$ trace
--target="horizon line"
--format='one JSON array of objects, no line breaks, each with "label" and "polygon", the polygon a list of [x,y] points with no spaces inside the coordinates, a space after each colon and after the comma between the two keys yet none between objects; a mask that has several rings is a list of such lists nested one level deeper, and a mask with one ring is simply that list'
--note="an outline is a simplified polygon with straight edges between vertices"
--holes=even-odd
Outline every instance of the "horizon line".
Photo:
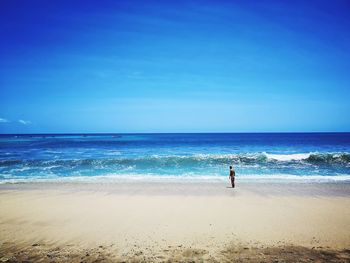
[{"label": "horizon line", "polygon": [[15,136],[19,135],[20,136],[27,135],[31,136],[40,135],[112,135],[125,134],[123,135],[130,134],[302,134],[329,133],[350,133],[350,131],[295,131],[284,131],[280,132],[276,131],[266,131],[262,132],[90,132],[84,133],[86,132],[76,133],[77,132],[70,133],[72,132],[65,133],[59,132],[61,133],[25,133],[0,133],[0,136],[4,136],[8,135]]}]

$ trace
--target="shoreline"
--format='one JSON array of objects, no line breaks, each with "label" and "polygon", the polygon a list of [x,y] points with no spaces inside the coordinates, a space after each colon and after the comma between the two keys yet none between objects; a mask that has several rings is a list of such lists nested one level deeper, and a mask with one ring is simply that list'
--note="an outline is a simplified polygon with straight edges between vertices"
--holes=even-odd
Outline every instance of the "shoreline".
[{"label": "shoreline", "polygon": [[[104,183],[137,182],[137,181],[146,182],[194,182],[198,183],[205,182],[215,183],[218,182],[226,182],[229,175],[161,175],[139,174],[107,174],[105,175],[83,176],[47,176],[49,175],[35,177],[9,178],[1,178],[0,185],[7,184],[42,183],[70,183],[68,182],[77,183]],[[318,183],[322,184],[327,183],[350,183],[350,175],[346,174],[340,175],[302,175],[280,174],[273,174],[269,175],[263,174],[253,174],[247,175],[237,174],[236,179],[243,183],[281,183],[279,184],[288,183]]]},{"label": "shoreline", "polygon": [[188,183],[122,182],[114,184],[70,182],[60,183],[9,184],[0,186],[0,256],[21,259],[35,258],[39,262],[65,262],[68,256],[78,262],[93,262],[98,259],[102,262],[163,261],[186,262],[192,260],[196,262],[228,262],[234,260],[257,262],[263,261],[272,262],[276,259],[293,262],[305,257],[324,262],[347,262],[350,258],[350,184],[284,184],[240,183],[236,189],[229,188],[229,183]]},{"label": "shoreline", "polygon": [[240,194],[249,194],[265,196],[329,196],[350,197],[350,181],[328,182],[296,182],[286,181],[280,182],[258,181],[254,182],[240,181],[236,179],[236,189],[231,187],[229,180],[211,181],[204,180],[192,181],[178,179],[174,180],[160,179],[158,180],[125,180],[112,182],[103,180],[85,181],[54,181],[7,183],[0,185],[0,196],[2,191],[11,190],[21,191],[30,190],[48,190],[68,192],[102,192],[118,195],[156,195],[165,196],[169,195],[200,196],[230,196]]}]

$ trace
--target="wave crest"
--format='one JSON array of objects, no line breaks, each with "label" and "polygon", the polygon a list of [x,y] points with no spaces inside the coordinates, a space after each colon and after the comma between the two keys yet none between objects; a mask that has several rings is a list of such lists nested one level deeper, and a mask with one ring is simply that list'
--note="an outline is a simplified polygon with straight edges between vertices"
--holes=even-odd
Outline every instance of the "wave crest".
[{"label": "wave crest", "polygon": [[209,154],[205,155],[201,154],[197,155],[179,156],[167,156],[157,155],[132,158],[124,158],[121,156],[117,158],[85,159],[66,159],[44,160],[22,160],[14,159],[6,160],[0,160],[0,167],[5,167],[23,165],[33,167],[46,167],[50,166],[59,167],[90,166],[95,167],[120,165],[121,166],[128,166],[133,165],[146,167],[179,166],[194,166],[227,165],[231,164],[236,165],[248,165],[261,164],[272,165],[280,163],[286,165],[289,163],[294,164],[298,164],[330,165],[350,165],[350,153],[306,153],[284,154],[252,153],[254,154],[225,154],[221,155]]}]

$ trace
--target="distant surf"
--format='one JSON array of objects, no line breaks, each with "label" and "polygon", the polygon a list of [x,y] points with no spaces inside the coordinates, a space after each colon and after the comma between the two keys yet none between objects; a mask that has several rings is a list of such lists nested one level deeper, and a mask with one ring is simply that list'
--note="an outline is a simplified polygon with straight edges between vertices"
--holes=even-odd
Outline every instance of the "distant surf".
[{"label": "distant surf", "polygon": [[247,180],[348,181],[350,173],[350,136],[347,132],[343,134],[129,134],[107,135],[15,135],[0,136],[0,183],[25,182],[40,180],[103,180],[107,178],[114,181],[135,178],[146,180],[158,178],[164,179],[203,180],[226,180],[229,165],[233,165],[239,178]]},{"label": "distant surf", "polygon": [[27,169],[31,167],[45,167],[50,169],[53,168],[65,167],[86,166],[97,167],[113,165],[128,166],[138,166],[136,165],[153,167],[166,166],[190,166],[212,164],[236,165],[241,164],[264,164],[271,163],[276,165],[280,162],[285,165],[285,162],[298,163],[301,165],[306,163],[315,164],[342,164],[346,166],[350,164],[350,153],[306,153],[284,154],[254,153],[249,153],[247,154],[209,154],[187,155],[153,155],[147,156],[126,158],[121,156],[120,158],[107,158],[85,159],[55,159],[51,160],[31,159],[27,160],[19,159],[0,160],[0,166],[5,166],[18,165],[26,167]]}]

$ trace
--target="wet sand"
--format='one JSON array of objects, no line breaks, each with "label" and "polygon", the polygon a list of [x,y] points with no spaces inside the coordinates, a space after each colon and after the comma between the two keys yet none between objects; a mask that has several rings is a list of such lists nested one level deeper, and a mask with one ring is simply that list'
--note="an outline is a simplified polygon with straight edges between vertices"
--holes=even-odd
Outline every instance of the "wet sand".
[{"label": "wet sand", "polygon": [[309,262],[313,261],[330,262],[350,262],[350,184],[344,183],[311,184],[293,183],[287,184],[255,183],[241,183],[237,189],[230,188],[224,182],[166,182],[162,181],[152,182],[133,181],[116,183],[91,183],[75,182],[53,183],[13,184],[0,185],[0,259],[4,262],[70,262],[158,261],[183,262],[200,261],[217,262],[229,262],[233,260],[245,262],[275,262],[279,261],[292,262]]}]

